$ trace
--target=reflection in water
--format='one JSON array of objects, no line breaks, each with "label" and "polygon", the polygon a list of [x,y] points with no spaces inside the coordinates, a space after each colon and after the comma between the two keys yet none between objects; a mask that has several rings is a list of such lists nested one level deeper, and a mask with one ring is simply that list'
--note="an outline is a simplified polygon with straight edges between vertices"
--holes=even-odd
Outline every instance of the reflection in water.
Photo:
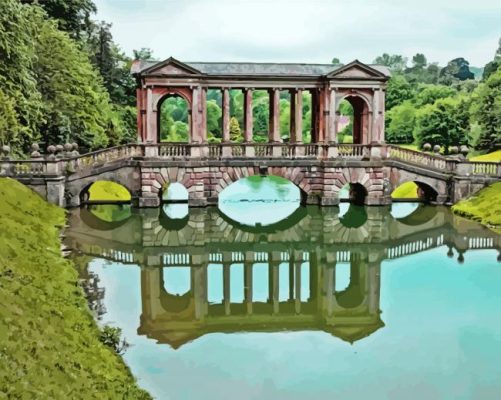
[{"label": "reflection in water", "polygon": [[185,219],[187,216],[188,218],[189,208],[187,203],[172,203],[168,204],[165,204],[161,207],[166,216],[171,219]]},{"label": "reflection in water", "polygon": [[[408,215],[391,213],[389,207],[349,207],[341,218],[339,208],[301,207],[289,218],[265,227],[243,226],[222,215],[218,209],[191,209],[184,220],[172,220],[161,210],[152,209],[135,211],[130,218],[112,230],[99,230],[88,224],[81,211],[72,211],[67,236],[70,247],[90,257],[91,261],[82,267],[98,278],[101,289],[92,303],[97,310],[108,310],[103,319],[123,328],[126,339],[133,344],[124,357],[140,383],[158,398],[192,399],[223,398],[255,399],[321,399],[333,397],[384,399],[389,398],[495,398],[501,389],[500,343],[501,321],[497,316],[501,307],[501,270],[497,261],[501,238],[478,224],[455,217],[444,207],[418,206]],[[417,382],[427,382],[413,391]],[[192,384],[193,375],[197,377],[197,385]],[[389,384],[379,385],[383,378]]]},{"label": "reflection in water", "polygon": [[420,205],[419,203],[414,203],[403,202],[399,203],[393,203],[391,206],[391,215],[396,219],[407,217],[417,210]]},{"label": "reflection in water", "polygon": [[264,226],[276,223],[288,217],[299,207],[301,197],[299,188],[289,181],[280,177],[272,176],[252,176],[240,180],[232,184],[221,193],[219,199],[219,207],[222,213],[231,219],[241,224],[249,226]]}]

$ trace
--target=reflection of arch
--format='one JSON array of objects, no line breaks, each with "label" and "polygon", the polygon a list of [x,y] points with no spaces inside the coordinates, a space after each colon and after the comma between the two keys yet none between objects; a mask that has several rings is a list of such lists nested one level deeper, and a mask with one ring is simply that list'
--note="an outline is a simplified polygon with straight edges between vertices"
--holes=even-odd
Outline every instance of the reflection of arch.
[{"label": "reflection of arch", "polygon": [[370,120],[369,116],[372,111],[371,103],[367,97],[363,93],[356,91],[351,92],[353,93],[349,93],[340,98],[337,103],[339,108],[342,100],[348,101],[351,105],[353,109],[353,143],[355,144],[370,143],[369,133],[370,126]]},{"label": "reflection of arch", "polygon": [[160,98],[156,104],[157,116],[157,139],[158,143],[162,143],[161,137],[162,123],[161,119],[162,115],[162,107],[166,100],[173,98],[178,98],[182,99],[186,103],[187,111],[187,124],[188,128],[187,137],[187,142],[191,142],[191,136],[193,127],[192,124],[192,108],[191,99],[189,95],[182,89],[170,89]]},{"label": "reflection of arch", "polygon": [[183,218],[179,219],[175,219],[168,217],[162,208],[159,218],[160,225],[166,230],[169,231],[177,231],[183,229],[187,224],[189,220],[189,214],[187,215]]},{"label": "reflection of arch", "polygon": [[349,198],[351,203],[357,205],[363,205],[366,197],[367,197],[368,193],[366,188],[361,184],[357,182],[355,183],[350,183],[349,190]]},{"label": "reflection of arch", "polygon": [[360,205],[350,204],[348,210],[339,220],[342,225],[347,228],[358,228],[364,225],[367,221],[367,213],[365,207]]},{"label": "reflection of arch", "polygon": [[93,229],[101,231],[113,230],[125,224],[128,220],[131,215],[131,210],[130,205],[105,205],[105,207],[122,207],[126,210],[128,210],[128,215],[126,218],[115,221],[105,221],[101,219],[91,212],[92,208],[97,206],[95,205],[88,205],[90,206],[80,208],[80,218],[84,223],[84,224]]},{"label": "reflection of arch", "polygon": [[230,218],[226,215],[218,208],[218,213],[224,221],[236,229],[242,231],[256,234],[265,233],[274,233],[287,230],[293,227],[298,224],[302,219],[306,217],[307,213],[307,209],[303,206],[299,206],[290,216],[276,223],[264,226],[251,226],[242,224]]},{"label": "reflection of arch", "polygon": [[436,216],[437,212],[437,207],[433,206],[426,205],[420,204],[417,209],[410,214],[404,217],[395,219],[399,222],[405,225],[412,226],[418,226],[428,222]]},{"label": "reflection of arch", "polygon": [[350,263],[350,281],[348,286],[345,290],[336,292],[336,299],[339,306],[346,309],[350,309],[355,308],[361,305],[365,298],[365,288],[363,284],[363,266],[358,262],[352,260]]}]

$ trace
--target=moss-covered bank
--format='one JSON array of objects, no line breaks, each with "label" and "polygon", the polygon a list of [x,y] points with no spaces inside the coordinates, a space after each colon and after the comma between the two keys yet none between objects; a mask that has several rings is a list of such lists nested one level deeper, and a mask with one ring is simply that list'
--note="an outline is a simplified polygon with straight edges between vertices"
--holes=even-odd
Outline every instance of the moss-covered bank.
[{"label": "moss-covered bank", "polygon": [[501,182],[497,182],[481,190],[473,196],[452,206],[453,213],[479,222],[487,226],[496,232],[501,234]]},{"label": "moss-covered bank", "polygon": [[89,310],[82,291],[78,284],[78,275],[70,262],[61,257],[59,231],[65,222],[65,211],[48,204],[30,190],[17,182],[9,179],[0,179],[0,399],[150,399],[149,395],[137,386],[133,377],[121,358],[99,341],[99,330]]}]

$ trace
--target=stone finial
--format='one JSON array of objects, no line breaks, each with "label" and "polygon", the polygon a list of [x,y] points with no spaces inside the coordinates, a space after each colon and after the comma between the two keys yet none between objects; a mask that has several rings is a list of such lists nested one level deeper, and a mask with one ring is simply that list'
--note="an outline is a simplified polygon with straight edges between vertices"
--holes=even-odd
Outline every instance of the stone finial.
[{"label": "stone finial", "polygon": [[469,152],[469,150],[468,146],[464,145],[463,144],[460,148],[460,151],[463,156],[466,157]]},{"label": "stone finial", "polygon": [[38,144],[37,143],[33,143],[31,147],[32,152],[31,153],[31,158],[34,159],[40,158],[41,156],[40,151],[39,153],[40,148]]},{"label": "stone finial", "polygon": [[56,145],[56,157],[60,158],[63,157],[64,146],[62,145]]},{"label": "stone finial", "polygon": [[450,153],[453,154],[457,154],[459,153],[459,149],[458,146],[451,146],[449,149]]},{"label": "stone finial", "polygon": [[10,150],[11,152],[10,146],[6,145],[4,145],[1,147],[1,151],[3,158],[9,159]]},{"label": "stone finial", "polygon": [[429,151],[433,148],[432,147],[430,143],[427,143],[423,144],[423,150],[425,151]]},{"label": "stone finial", "polygon": [[73,146],[71,146],[73,145],[69,143],[65,143],[63,147],[65,148],[63,149],[67,152],[70,152],[71,151]]},{"label": "stone finial", "polygon": [[74,142],[70,145],[72,146],[72,150],[71,155],[76,157],[77,156],[79,155],[78,148],[78,144]]},{"label": "stone finial", "polygon": [[441,148],[440,145],[436,145],[434,146],[433,147],[433,152],[438,154],[439,153]]},{"label": "stone finial", "polygon": [[56,159],[55,158],[56,147],[53,145],[51,145],[47,147],[47,151],[49,154],[48,159],[52,160]]}]

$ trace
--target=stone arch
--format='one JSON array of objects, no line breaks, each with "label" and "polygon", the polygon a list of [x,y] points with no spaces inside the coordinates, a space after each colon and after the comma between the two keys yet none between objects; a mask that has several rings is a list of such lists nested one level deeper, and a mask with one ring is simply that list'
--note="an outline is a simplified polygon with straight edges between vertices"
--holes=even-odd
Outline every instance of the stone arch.
[{"label": "stone arch", "polygon": [[353,144],[362,144],[370,143],[371,139],[370,134],[372,127],[372,120],[371,116],[373,112],[372,102],[367,94],[359,90],[352,90],[342,93],[336,102],[337,106],[336,113],[338,113],[341,102],[345,100],[349,102],[353,108],[354,115],[353,116]]},{"label": "stone arch", "polygon": [[366,191],[366,195],[362,202],[365,204],[372,204],[372,200],[383,196],[383,181],[382,176],[378,177],[378,174],[382,175],[382,172],[376,172],[371,168],[338,168],[336,171],[333,189],[337,196],[339,192],[346,184],[356,185],[355,184],[361,185]]},{"label": "stone arch", "polygon": [[185,88],[167,88],[162,90],[155,93],[154,100],[154,105],[153,110],[156,114],[156,131],[157,143],[161,142],[160,138],[161,132],[161,108],[163,103],[168,99],[174,97],[178,97],[182,99],[186,102],[187,106],[188,120],[188,142],[191,142],[192,135],[193,129],[192,106],[192,94],[190,90]]},{"label": "stone arch", "polygon": [[390,174],[389,182],[391,186],[390,193],[402,184],[411,181],[415,183],[418,187],[418,191],[421,191],[421,197],[423,201],[442,204],[447,200],[447,181],[421,175],[415,172],[410,172],[402,169],[392,168]]},{"label": "stone arch", "polygon": [[258,175],[267,176],[277,176],[288,180],[298,187],[300,189],[302,202],[303,203],[311,190],[311,187],[308,180],[300,167],[291,168],[289,167],[269,167],[264,175],[261,171],[259,167],[253,166],[255,167],[224,167],[221,169],[222,175],[219,179],[214,187],[213,194],[214,197],[219,198],[220,193],[227,187],[240,179]]},{"label": "stone arch", "polygon": [[167,183],[179,183],[185,187],[188,192],[190,200],[201,191],[203,194],[204,183],[202,178],[202,180],[196,176],[199,172],[189,168],[177,167],[169,167],[144,169],[142,173],[143,187],[148,186],[151,193],[156,196],[157,196],[161,203],[161,197]]},{"label": "stone arch", "polygon": [[85,199],[83,195],[94,182],[101,181],[110,181],[121,185],[127,189],[131,195],[131,201],[133,201],[139,197],[141,189],[141,185],[139,173],[133,168],[119,168],[121,169],[100,173],[102,174],[92,175],[82,178],[78,178],[67,182],[65,190],[65,196],[67,200],[67,206],[76,207],[80,206]]}]

